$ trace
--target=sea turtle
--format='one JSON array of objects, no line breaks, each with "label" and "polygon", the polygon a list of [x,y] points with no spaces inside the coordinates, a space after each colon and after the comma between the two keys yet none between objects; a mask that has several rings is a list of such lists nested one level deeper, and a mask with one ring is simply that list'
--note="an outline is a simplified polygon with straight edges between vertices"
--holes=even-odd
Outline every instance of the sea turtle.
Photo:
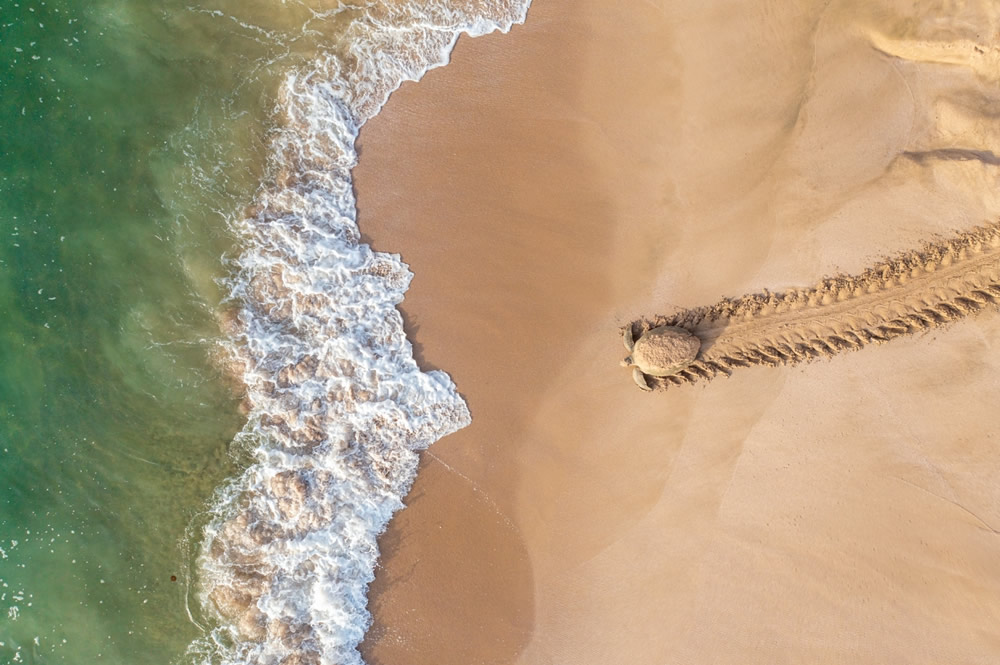
[{"label": "sea turtle", "polygon": [[639,340],[633,340],[632,329],[630,325],[625,328],[623,337],[624,345],[630,353],[621,363],[623,367],[633,367],[633,377],[637,385],[643,390],[652,391],[646,380],[645,375],[662,377],[674,374],[691,364],[697,356],[701,343],[698,337],[686,330],[672,326],[661,326],[651,329],[640,336]]}]

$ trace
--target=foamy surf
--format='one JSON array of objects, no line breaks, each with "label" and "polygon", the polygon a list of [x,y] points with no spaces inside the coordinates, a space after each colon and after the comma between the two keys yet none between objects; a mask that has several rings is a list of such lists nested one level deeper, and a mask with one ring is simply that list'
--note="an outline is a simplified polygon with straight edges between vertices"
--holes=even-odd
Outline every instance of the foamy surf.
[{"label": "foamy surf", "polygon": [[366,594],[378,557],[377,540],[416,477],[417,451],[470,422],[469,411],[446,373],[418,370],[397,309],[412,276],[397,255],[378,253],[360,243],[351,178],[357,132],[403,81],[419,79],[429,68],[445,64],[459,35],[505,31],[525,18],[529,0],[470,1],[459,7],[443,3],[371,4],[348,30],[343,51],[324,55],[308,69],[288,73],[279,95],[280,124],[273,139],[268,182],[259,191],[252,215],[234,224],[246,247],[235,261],[229,292],[239,311],[229,347],[242,369],[252,411],[238,443],[253,451],[255,462],[238,478],[218,491],[197,562],[202,605],[221,625],[190,647],[189,654],[197,663],[282,665],[361,664],[357,647],[370,623]]}]

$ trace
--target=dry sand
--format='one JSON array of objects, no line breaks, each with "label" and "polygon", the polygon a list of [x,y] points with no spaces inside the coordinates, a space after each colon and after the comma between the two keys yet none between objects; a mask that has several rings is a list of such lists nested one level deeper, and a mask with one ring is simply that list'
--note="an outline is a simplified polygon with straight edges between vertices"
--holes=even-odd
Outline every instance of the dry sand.
[{"label": "dry sand", "polygon": [[375,622],[362,651],[371,665],[503,663],[994,663],[1000,661],[1000,413],[1000,314],[993,308],[957,323],[805,365],[740,369],[731,378],[643,394],[618,362],[624,355],[618,329],[633,319],[716,303],[720,297],[813,284],[826,275],[859,273],[883,257],[1000,217],[998,11],[989,3],[831,2],[608,2],[604,0],[535,0],[525,26],[503,35],[460,41],[451,64],[398,91],[362,132],[356,181],[362,230],[377,249],[399,252],[417,274],[403,307],[420,362],[449,372],[470,404],[475,422],[429,451],[407,505],[382,539],[383,561],[369,598]]}]

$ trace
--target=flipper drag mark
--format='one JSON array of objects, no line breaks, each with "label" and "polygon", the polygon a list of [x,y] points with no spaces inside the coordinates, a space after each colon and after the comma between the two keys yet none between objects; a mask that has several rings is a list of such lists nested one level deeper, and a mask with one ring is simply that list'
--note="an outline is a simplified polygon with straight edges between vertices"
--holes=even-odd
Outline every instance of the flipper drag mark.
[{"label": "flipper drag mark", "polygon": [[733,299],[727,298],[714,305],[636,321],[627,326],[636,338],[655,327],[672,326],[691,332],[701,340],[701,349],[694,361],[674,375],[663,377],[646,376],[647,383],[653,390],[728,375],[738,367],[789,365],[885,342],[893,338],[941,326],[1000,303],[1000,222],[996,222],[888,259],[858,275],[826,278],[813,288],[793,289],[783,293],[760,292]]}]

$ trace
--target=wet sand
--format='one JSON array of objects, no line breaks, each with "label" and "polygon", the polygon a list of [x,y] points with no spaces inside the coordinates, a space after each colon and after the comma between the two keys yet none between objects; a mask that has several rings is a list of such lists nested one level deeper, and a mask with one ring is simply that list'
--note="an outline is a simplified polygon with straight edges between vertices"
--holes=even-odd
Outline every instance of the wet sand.
[{"label": "wet sand", "polygon": [[880,258],[999,217],[995,67],[997,17],[906,3],[704,3],[651,2],[620,7],[596,0],[535,0],[526,24],[508,34],[460,41],[450,65],[400,89],[362,131],[356,181],[362,232],[377,249],[401,253],[416,275],[402,307],[421,364],[449,371],[472,409],[474,424],[430,448],[407,504],[381,541],[383,558],[369,597],[375,621],[362,652],[371,665],[499,663],[995,662],[1000,655],[1000,456],[997,452],[1000,317],[994,308],[949,326],[797,367],[742,369],[728,379],[642,394],[618,362],[625,354],[617,330],[632,319],[716,303],[721,296],[810,286],[826,275],[861,272]]}]

